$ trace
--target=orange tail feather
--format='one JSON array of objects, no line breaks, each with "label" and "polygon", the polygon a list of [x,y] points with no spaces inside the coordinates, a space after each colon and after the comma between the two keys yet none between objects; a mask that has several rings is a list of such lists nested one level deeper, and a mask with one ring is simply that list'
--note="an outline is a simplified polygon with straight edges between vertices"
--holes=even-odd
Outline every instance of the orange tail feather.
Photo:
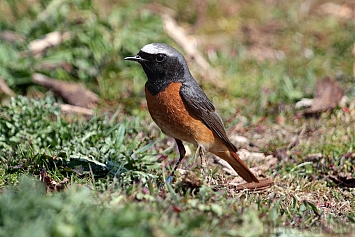
[{"label": "orange tail feather", "polygon": [[232,157],[229,158],[231,159],[226,160],[239,175],[246,181],[250,183],[251,182],[256,182],[258,183],[259,181],[253,173],[240,158],[234,151],[229,150],[230,153]]}]

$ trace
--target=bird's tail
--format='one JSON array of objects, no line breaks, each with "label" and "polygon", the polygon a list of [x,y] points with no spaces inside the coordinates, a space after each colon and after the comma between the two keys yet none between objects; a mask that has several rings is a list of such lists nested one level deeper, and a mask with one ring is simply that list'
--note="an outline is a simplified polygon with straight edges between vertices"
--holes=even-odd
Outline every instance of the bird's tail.
[{"label": "bird's tail", "polygon": [[227,149],[215,150],[211,150],[211,152],[228,162],[232,167],[247,183],[256,182],[258,183],[259,181],[253,173],[240,158],[235,151],[234,151],[229,148]]},{"label": "bird's tail", "polygon": [[229,150],[230,154],[231,155],[233,159],[226,160],[228,161],[228,162],[237,173],[246,181],[250,183],[251,182],[259,182],[259,181],[253,173],[240,158],[237,153],[231,150]]}]

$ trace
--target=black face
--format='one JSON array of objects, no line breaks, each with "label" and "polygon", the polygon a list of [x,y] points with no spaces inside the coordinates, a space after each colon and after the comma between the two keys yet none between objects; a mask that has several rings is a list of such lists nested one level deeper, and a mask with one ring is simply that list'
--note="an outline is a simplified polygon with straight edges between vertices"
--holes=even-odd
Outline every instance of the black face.
[{"label": "black face", "polygon": [[[146,85],[148,89],[152,94],[156,94],[167,87],[171,82],[185,82],[187,77],[191,76],[185,60],[183,56],[177,51],[173,48],[167,45],[161,44],[152,44],[144,47],[136,56],[124,58],[128,60],[139,62],[142,66],[148,78]],[[144,51],[146,48],[148,52]]]},{"label": "black face", "polygon": [[170,81],[168,82],[181,81],[184,76],[184,65],[180,62],[178,57],[173,56],[169,56],[165,54],[161,53],[155,54],[149,54],[141,51],[137,54],[141,59],[137,61],[142,65],[142,66],[147,76],[149,81]]}]

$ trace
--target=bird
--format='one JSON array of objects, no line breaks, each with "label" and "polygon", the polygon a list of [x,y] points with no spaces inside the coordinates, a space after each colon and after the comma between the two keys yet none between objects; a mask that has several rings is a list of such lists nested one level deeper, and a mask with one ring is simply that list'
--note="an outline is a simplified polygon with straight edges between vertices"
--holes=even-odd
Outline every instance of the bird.
[{"label": "bird", "polygon": [[185,156],[186,152],[182,141],[190,143],[202,148],[203,152],[210,152],[228,162],[235,171],[248,183],[258,183],[259,181],[253,173],[240,158],[237,153],[237,148],[229,139],[226,133],[224,125],[214,106],[191,74],[184,56],[177,50],[171,46],[161,43],[151,43],[144,46],[135,56],[125,57],[124,60],[134,61],[139,63],[142,67],[147,77],[145,85],[145,92],[148,110],[153,120],[165,134],[175,139],[180,154],[179,160],[175,166],[173,173]]}]

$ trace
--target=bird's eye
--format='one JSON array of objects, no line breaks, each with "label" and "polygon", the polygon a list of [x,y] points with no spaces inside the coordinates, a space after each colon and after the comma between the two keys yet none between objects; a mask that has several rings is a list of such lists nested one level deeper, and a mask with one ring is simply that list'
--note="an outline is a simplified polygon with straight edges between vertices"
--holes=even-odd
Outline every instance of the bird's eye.
[{"label": "bird's eye", "polygon": [[165,61],[164,60],[166,56],[167,55],[162,54],[158,54],[156,57],[156,61],[159,62]]}]

